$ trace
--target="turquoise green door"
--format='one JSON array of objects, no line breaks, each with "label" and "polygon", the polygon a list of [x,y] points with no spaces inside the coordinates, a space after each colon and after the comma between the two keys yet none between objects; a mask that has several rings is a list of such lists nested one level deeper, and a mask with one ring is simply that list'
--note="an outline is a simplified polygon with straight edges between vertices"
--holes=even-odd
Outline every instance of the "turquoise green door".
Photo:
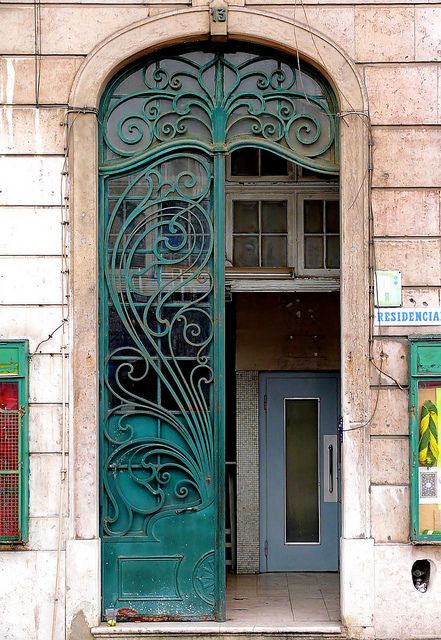
[{"label": "turquoise green door", "polygon": [[310,70],[300,73],[288,59],[267,52],[226,45],[219,49],[207,44],[195,51],[169,51],[145,59],[119,74],[108,86],[99,112],[100,130],[100,458],[103,615],[123,620],[224,619],[225,613],[224,524],[223,506],[224,464],[224,175],[226,153],[240,146],[256,145],[325,172],[337,172],[332,95]]},{"label": "turquoise green door", "polygon": [[190,619],[219,616],[222,599],[215,599],[215,563],[223,554],[216,531],[222,532],[215,486],[221,486],[214,464],[213,451],[219,448],[223,359],[215,353],[223,345],[215,304],[223,309],[221,279],[215,276],[217,254],[214,244],[214,187],[213,160],[199,152],[169,153],[140,169],[105,179],[103,187],[108,205],[102,232],[104,282],[102,290],[103,352],[103,384],[102,473],[103,595],[106,608],[118,608],[120,618],[180,617]]}]

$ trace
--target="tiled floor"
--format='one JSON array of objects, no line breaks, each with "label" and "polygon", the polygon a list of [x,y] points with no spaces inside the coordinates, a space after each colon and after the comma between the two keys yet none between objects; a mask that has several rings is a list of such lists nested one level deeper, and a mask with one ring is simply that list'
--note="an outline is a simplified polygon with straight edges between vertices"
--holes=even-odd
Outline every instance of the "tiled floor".
[{"label": "tiled floor", "polygon": [[339,575],[335,573],[270,573],[256,575],[229,575],[227,581],[227,618],[225,622],[179,622],[119,623],[114,628],[103,624],[92,630],[93,637],[99,637],[105,639],[151,636],[155,638],[159,636],[177,640],[191,631],[192,636],[218,634],[226,639],[229,634],[239,634],[246,640],[259,637],[259,634],[279,633],[285,639],[289,633],[328,634],[336,637],[340,637],[339,610]]},{"label": "tiled floor", "polygon": [[339,573],[268,573],[255,575],[229,575],[227,582],[227,620],[233,622],[238,626],[251,624],[262,626],[290,626],[298,624],[306,626],[329,622],[338,622],[340,617],[339,598]]}]

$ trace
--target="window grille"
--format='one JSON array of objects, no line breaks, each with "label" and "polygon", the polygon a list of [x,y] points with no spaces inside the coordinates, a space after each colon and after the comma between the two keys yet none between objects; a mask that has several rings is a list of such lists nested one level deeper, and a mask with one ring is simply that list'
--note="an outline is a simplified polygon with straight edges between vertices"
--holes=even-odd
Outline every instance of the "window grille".
[{"label": "window grille", "polygon": [[13,543],[22,542],[27,539],[27,501],[28,467],[26,422],[27,418],[27,345],[25,341],[0,343],[0,543]]}]

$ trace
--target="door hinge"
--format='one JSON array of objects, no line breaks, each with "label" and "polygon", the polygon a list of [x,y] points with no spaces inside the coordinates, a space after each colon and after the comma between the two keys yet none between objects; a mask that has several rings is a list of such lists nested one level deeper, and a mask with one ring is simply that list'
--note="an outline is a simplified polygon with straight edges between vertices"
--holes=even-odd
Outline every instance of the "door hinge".
[{"label": "door hinge", "polygon": [[264,547],[264,551],[265,557],[268,557],[268,542],[269,541],[265,540]]},{"label": "door hinge", "polygon": [[338,438],[341,445],[343,441],[343,431],[344,433],[343,424],[343,418],[340,414],[338,421],[338,428],[337,426]]},{"label": "door hinge", "polygon": [[264,398],[264,410],[267,411],[267,396],[265,393]]}]

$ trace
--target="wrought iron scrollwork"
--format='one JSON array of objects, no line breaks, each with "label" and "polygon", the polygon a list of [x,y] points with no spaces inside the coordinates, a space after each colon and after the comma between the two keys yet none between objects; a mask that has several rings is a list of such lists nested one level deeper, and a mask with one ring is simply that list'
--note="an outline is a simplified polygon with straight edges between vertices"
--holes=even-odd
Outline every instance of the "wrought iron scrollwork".
[{"label": "wrought iron scrollwork", "polygon": [[337,171],[335,99],[330,88],[304,64],[301,70],[288,58],[227,50],[205,51],[164,55],[147,61],[119,79],[102,115],[103,123],[104,163],[149,154],[162,145],[174,146],[185,141],[204,148],[208,151],[232,149],[243,144],[259,143],[271,149],[281,151],[292,160],[331,172]]},{"label": "wrought iron scrollwork", "polygon": [[134,174],[109,180],[108,197],[112,204],[104,234],[104,268],[108,303],[106,314],[119,335],[114,348],[108,348],[104,379],[107,397],[103,441],[105,456],[103,525],[105,535],[148,534],[154,521],[163,516],[176,513],[177,507],[203,509],[213,501],[213,449],[212,400],[213,366],[212,361],[213,224],[211,195],[212,163],[201,155],[176,153],[155,161]]}]

